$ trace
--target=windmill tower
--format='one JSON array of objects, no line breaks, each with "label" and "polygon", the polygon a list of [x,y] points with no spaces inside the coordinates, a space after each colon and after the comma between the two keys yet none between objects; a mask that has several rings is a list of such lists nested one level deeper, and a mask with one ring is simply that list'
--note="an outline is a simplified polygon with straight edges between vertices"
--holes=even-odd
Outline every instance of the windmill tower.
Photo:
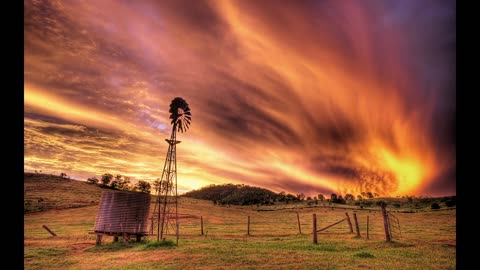
[{"label": "windmill tower", "polygon": [[164,139],[169,145],[161,178],[156,190],[157,197],[155,207],[151,219],[150,234],[157,233],[157,241],[168,235],[176,235],[176,244],[178,245],[179,234],[178,213],[177,178],[176,145],[181,142],[176,140],[177,131],[182,133],[187,131],[191,122],[191,113],[188,103],[180,97],[175,97],[170,104],[170,116],[172,127],[170,139]]}]

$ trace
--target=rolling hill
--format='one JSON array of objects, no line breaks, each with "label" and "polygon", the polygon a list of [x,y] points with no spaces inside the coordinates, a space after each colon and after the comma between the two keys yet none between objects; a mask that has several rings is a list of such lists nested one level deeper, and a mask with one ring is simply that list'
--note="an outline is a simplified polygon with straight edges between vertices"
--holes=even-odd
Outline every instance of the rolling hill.
[{"label": "rolling hill", "polygon": [[61,209],[81,207],[98,204],[103,190],[102,188],[80,181],[63,178],[59,176],[44,174],[24,173],[24,213],[36,212],[54,209]]}]

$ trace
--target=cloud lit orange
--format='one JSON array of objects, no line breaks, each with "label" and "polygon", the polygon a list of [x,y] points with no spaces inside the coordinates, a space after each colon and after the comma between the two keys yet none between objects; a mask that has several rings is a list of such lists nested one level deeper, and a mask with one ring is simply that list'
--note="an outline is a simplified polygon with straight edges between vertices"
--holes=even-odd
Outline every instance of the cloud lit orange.
[{"label": "cloud lit orange", "polygon": [[104,0],[92,2],[25,1],[25,68],[24,109],[25,170],[41,170],[58,174],[63,171],[79,180],[109,172],[152,181],[160,177],[167,146],[164,140],[169,136],[168,105],[175,96],[186,98],[192,110],[193,120],[189,131],[178,138],[183,142],[177,147],[179,190],[185,191],[214,183],[241,183],[294,193],[302,192],[308,195],[370,191],[385,195],[442,195],[455,193],[455,3],[440,1],[146,1],[123,2]]}]

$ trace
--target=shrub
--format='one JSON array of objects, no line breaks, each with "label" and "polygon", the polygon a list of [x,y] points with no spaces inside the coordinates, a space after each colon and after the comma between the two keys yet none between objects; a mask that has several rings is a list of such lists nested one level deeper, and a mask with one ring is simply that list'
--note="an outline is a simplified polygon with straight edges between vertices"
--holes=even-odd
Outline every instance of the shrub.
[{"label": "shrub", "polygon": [[87,181],[88,184],[98,184],[99,180],[95,177],[91,177],[93,178],[88,178]]},{"label": "shrub", "polygon": [[456,205],[456,201],[454,200],[447,200],[445,203],[447,207],[452,207]]},{"label": "shrub", "polygon": [[440,205],[438,203],[435,203],[431,204],[431,209],[440,209]]}]

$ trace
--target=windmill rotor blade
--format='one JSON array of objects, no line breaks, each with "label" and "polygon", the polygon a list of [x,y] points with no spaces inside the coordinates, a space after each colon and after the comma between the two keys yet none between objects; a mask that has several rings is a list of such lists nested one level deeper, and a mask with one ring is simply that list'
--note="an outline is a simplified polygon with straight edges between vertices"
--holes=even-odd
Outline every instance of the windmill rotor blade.
[{"label": "windmill rotor blade", "polygon": [[169,119],[171,119],[171,124],[176,125],[175,129],[180,132],[184,132],[188,130],[191,122],[192,113],[191,115],[189,104],[183,98],[179,97],[175,97],[175,98],[171,100],[169,111],[170,114]]}]

